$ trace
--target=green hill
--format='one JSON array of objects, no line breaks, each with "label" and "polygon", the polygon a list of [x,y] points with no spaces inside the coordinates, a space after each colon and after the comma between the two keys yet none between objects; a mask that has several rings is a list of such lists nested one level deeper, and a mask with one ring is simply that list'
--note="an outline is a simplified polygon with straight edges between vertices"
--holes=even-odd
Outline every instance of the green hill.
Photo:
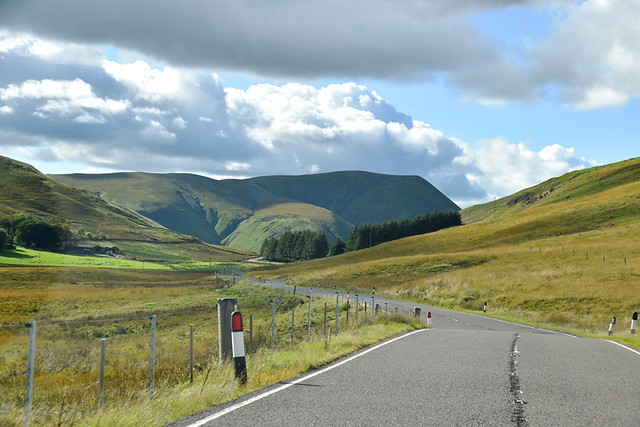
[{"label": "green hill", "polygon": [[341,286],[354,292],[370,294],[372,287],[376,287],[376,294],[422,300],[445,307],[481,310],[487,300],[492,313],[523,320],[596,333],[604,331],[613,315],[623,324],[628,324],[632,312],[640,309],[640,219],[640,157],[622,162],[569,173],[499,200],[493,202],[465,209],[461,212],[465,225],[419,236],[414,236],[331,258],[264,270],[257,273],[263,277],[291,279],[298,283],[319,283],[323,286]]},{"label": "green hill", "polygon": [[0,216],[23,212],[43,219],[67,224],[80,242],[117,245],[131,254],[143,255],[151,253],[149,247],[155,245],[152,258],[169,256],[184,257],[190,254],[200,259],[227,260],[240,260],[248,255],[243,251],[235,251],[206,244],[198,239],[172,231],[139,213],[122,206],[118,206],[109,203],[94,193],[69,186],[44,175],[30,165],[0,156]]},{"label": "green hill", "polygon": [[354,225],[411,218],[424,213],[446,210],[460,210],[457,206],[426,181],[418,176],[394,176],[360,172],[337,172],[317,175],[261,177],[243,180],[216,180],[189,174],[120,173],[97,175],[76,174],[70,175],[53,175],[55,179],[72,186],[85,189],[113,203],[130,209],[170,229],[195,236],[213,244],[222,244],[257,251],[266,237],[277,236],[288,230],[312,229],[325,231],[330,242],[339,237],[346,241]]}]

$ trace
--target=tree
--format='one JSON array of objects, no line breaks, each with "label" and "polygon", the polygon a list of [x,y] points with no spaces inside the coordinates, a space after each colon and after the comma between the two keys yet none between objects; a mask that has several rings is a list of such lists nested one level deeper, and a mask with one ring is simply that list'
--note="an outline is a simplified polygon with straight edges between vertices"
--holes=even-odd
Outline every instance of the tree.
[{"label": "tree", "polygon": [[346,248],[346,244],[339,236],[332,246],[329,252],[329,256],[334,256],[339,255],[345,252]]},{"label": "tree", "polygon": [[6,231],[2,228],[0,228],[0,252],[5,251],[3,250],[7,247],[8,239],[8,235]]}]

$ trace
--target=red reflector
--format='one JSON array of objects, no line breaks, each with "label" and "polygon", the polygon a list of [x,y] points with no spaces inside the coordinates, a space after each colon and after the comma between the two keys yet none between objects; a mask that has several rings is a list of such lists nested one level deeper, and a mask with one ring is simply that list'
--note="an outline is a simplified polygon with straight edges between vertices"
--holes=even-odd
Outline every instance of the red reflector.
[{"label": "red reflector", "polygon": [[239,332],[243,330],[242,325],[242,316],[240,312],[236,312],[232,314],[232,331],[235,332]]},{"label": "red reflector", "polygon": [[428,318],[431,318],[431,312],[428,312]]}]

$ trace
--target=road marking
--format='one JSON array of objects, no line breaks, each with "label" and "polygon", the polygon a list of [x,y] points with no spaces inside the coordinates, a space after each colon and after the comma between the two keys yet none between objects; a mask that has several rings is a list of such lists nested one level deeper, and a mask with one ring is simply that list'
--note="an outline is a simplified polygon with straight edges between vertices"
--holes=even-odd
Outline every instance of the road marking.
[{"label": "road marking", "polygon": [[606,341],[617,345],[634,353],[638,355],[640,355],[640,352],[627,346],[615,341],[609,340],[604,340]]},{"label": "road marking", "polygon": [[356,359],[366,354],[386,345],[419,332],[427,331],[429,329],[423,329],[411,332],[384,342],[355,355],[315,372],[283,385],[280,387],[273,389],[254,397],[230,406],[221,411],[188,425],[188,427],[199,427],[243,407],[284,390],[294,385],[298,384],[316,376],[324,373],[340,366]]}]

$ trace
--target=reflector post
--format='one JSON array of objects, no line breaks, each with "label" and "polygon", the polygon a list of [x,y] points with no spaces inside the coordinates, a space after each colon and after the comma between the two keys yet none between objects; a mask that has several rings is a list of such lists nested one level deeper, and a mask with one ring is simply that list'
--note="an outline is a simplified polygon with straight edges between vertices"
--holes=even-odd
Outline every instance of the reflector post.
[{"label": "reflector post", "polygon": [[241,313],[236,311],[232,313],[232,332],[242,332],[243,330],[243,326],[242,317]]},{"label": "reflector post", "polygon": [[247,374],[244,345],[243,328],[242,316],[239,311],[235,311],[231,314],[232,332],[232,347],[235,375],[241,384],[245,384],[247,380]]}]

